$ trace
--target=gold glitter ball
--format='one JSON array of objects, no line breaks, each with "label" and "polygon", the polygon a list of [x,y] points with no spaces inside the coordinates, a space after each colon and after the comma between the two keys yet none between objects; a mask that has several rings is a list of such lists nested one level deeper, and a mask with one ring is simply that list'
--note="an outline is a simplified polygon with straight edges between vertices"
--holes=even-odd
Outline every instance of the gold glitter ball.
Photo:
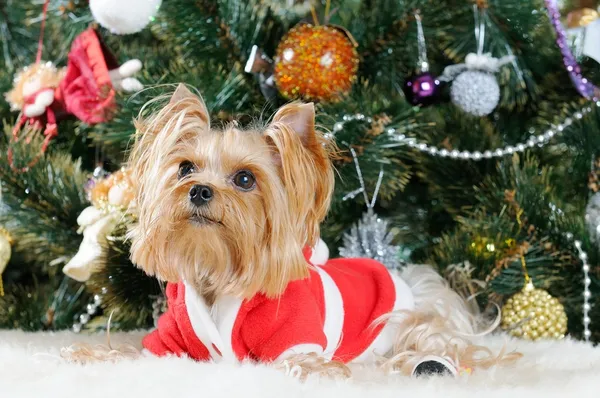
[{"label": "gold glitter ball", "polygon": [[547,291],[535,288],[531,282],[528,282],[522,291],[514,295],[508,299],[502,309],[502,318],[501,327],[511,335],[529,340],[548,339],[560,339],[564,338],[567,328],[567,316],[563,306],[557,298],[551,296]]},{"label": "gold glitter ball", "polygon": [[295,99],[302,98],[307,100],[324,101],[334,101],[344,94],[348,93],[357,77],[359,58],[353,41],[350,36],[341,29],[329,26],[315,26],[304,23],[295,26],[284,36],[276,51],[274,75],[278,90],[287,99]]},{"label": "gold glitter ball", "polygon": [[125,208],[127,208],[134,199],[134,190],[131,178],[131,170],[126,168],[122,168],[104,179],[97,181],[91,191],[91,201],[94,206],[100,209],[110,206]]}]

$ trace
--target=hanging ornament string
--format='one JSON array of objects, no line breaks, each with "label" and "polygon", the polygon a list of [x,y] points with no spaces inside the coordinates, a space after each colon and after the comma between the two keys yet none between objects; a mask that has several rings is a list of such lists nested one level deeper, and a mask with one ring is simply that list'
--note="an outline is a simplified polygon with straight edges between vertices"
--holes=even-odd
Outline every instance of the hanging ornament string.
[{"label": "hanging ornament string", "polygon": [[478,43],[478,47],[477,54],[479,56],[483,55],[484,46],[485,42],[485,25],[484,18],[482,14],[485,10],[480,10],[476,4],[473,4],[474,14],[474,22],[475,36]]},{"label": "hanging ornament string", "polygon": [[563,57],[563,62],[572,81],[578,91],[583,97],[596,101],[600,98],[600,89],[593,84],[586,78],[581,75],[581,68],[577,62],[569,46],[566,34],[560,20],[561,16],[557,5],[556,0],[545,0],[546,9],[556,34],[556,42],[560,50]]},{"label": "hanging ornament string", "polygon": [[343,201],[351,199],[362,193],[367,207],[367,211],[363,215],[361,219],[343,237],[343,246],[339,248],[339,253],[341,257],[352,258],[371,258],[383,264],[390,269],[397,269],[400,265],[399,253],[400,247],[393,244],[395,235],[388,227],[388,221],[379,217],[375,212],[374,208],[381,185],[384,173],[382,166],[380,169],[377,182],[372,196],[370,200],[368,196],[366,187],[356,152],[347,142],[343,143],[349,147],[354,163],[358,179],[361,187],[344,196]]},{"label": "hanging ornament string", "polygon": [[43,7],[41,23],[40,30],[40,37],[39,37],[37,53],[36,60],[36,64],[39,64],[41,61],[43,49],[43,40],[45,28],[47,13],[48,6],[49,4],[49,0],[45,0]]},{"label": "hanging ornament string", "polygon": [[[566,117],[563,121],[557,125],[553,125],[543,133],[536,135],[532,135],[525,141],[512,145],[508,145],[504,147],[482,151],[469,151],[456,149],[450,150],[433,146],[417,139],[398,132],[395,128],[391,127],[387,128],[386,132],[394,142],[386,145],[388,148],[400,146],[407,146],[414,149],[432,156],[455,159],[475,161],[480,161],[484,159],[500,158],[523,152],[529,148],[537,147],[541,148],[548,144],[557,135],[573,124],[574,119],[579,120],[592,111],[592,106],[587,106]],[[363,121],[367,123],[372,123],[373,119],[363,114],[356,114],[352,115],[344,115],[341,121],[335,123],[331,134],[325,135],[331,139],[339,132],[344,129],[346,123],[356,121]],[[600,108],[600,100],[595,105]]]},{"label": "hanging ornament string", "polygon": [[426,46],[425,37],[422,25],[422,19],[418,10],[415,14],[415,18],[417,26],[417,39],[418,51],[419,55],[418,56],[418,60],[421,72],[425,73],[429,71],[429,64],[427,54],[427,50]]},{"label": "hanging ornament string", "polygon": [[[344,201],[355,198],[359,193],[362,193],[366,204],[368,209],[372,210],[374,208],[376,200],[382,181],[384,172],[382,167],[380,170],[373,195],[370,201],[366,191],[366,187],[360,166],[358,161],[358,157],[353,147],[349,146],[349,149],[352,155],[360,185],[361,187],[345,195],[342,199]],[[344,144],[349,145],[345,141]]]},{"label": "hanging ornament string", "polygon": [[508,55],[498,58],[492,56],[491,52],[484,53],[486,30],[486,26],[490,21],[485,9],[481,9],[475,4],[473,8],[474,20],[474,32],[477,45],[477,51],[466,55],[464,63],[455,65],[450,65],[445,68],[440,80],[452,83],[450,90],[450,96],[452,103],[465,112],[477,117],[487,116],[495,110],[501,99],[501,90],[495,74],[506,64],[514,62],[514,56]]},{"label": "hanging ornament string", "polygon": [[481,10],[475,5],[473,6],[474,18],[474,33],[477,43],[477,53],[469,53],[465,58],[465,64],[450,65],[445,68],[440,80],[448,82],[453,80],[462,73],[468,70],[484,71],[490,73],[496,73],[503,65],[514,62],[515,58],[512,52],[508,55],[498,58],[492,57],[491,53],[484,53],[486,28],[486,17],[485,10]]},{"label": "hanging ornament string", "polygon": [[402,88],[406,98],[412,105],[425,107],[437,103],[439,95],[441,82],[436,76],[429,72],[429,64],[427,54],[427,49],[424,31],[422,23],[422,18],[419,10],[415,10],[414,16],[417,28],[417,42],[418,54],[417,67],[414,73],[409,74],[406,79]]}]

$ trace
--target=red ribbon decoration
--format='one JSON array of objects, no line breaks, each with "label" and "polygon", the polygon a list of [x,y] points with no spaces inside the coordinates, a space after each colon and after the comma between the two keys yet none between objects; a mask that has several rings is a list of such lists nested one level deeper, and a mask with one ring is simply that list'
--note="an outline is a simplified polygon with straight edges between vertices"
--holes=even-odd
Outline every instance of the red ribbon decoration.
[{"label": "red ribbon decoration", "polygon": [[43,6],[42,17],[40,31],[40,35],[38,43],[38,47],[36,59],[36,64],[40,64],[42,55],[43,47],[43,39],[47,14],[47,9],[49,4],[49,0],[46,0]]}]

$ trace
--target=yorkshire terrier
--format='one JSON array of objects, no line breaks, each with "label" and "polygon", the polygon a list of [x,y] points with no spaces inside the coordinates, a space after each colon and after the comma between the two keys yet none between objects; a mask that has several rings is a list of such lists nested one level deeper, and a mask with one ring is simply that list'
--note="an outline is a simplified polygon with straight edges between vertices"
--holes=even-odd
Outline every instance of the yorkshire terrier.
[{"label": "yorkshire terrier", "polygon": [[132,261],[147,273],[167,282],[168,309],[159,319],[157,328],[143,339],[144,348],[155,355],[184,355],[200,361],[243,360],[280,364],[293,371],[349,373],[348,363],[372,363],[410,375],[445,373],[455,375],[478,366],[489,367],[516,355],[491,355],[489,350],[468,340],[477,335],[477,319],[462,300],[431,267],[412,265],[394,272],[372,259],[329,259],[318,229],[329,208],[334,182],[330,142],[316,129],[314,104],[292,103],[281,107],[267,126],[243,131],[234,123],[222,129],[211,128],[209,114],[202,98],[180,84],[168,103],[158,111],[136,121],[137,135],[129,160],[136,191],[137,222],[130,231]]}]

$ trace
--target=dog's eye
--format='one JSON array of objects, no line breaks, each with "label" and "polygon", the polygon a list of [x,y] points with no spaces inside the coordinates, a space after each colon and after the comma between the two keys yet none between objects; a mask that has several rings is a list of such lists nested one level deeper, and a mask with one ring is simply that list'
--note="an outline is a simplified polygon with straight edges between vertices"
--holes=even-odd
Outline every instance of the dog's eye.
[{"label": "dog's eye", "polygon": [[179,179],[180,179],[188,175],[193,172],[195,168],[193,163],[188,161],[184,161],[179,165],[178,178]]},{"label": "dog's eye", "polygon": [[233,178],[233,182],[236,186],[242,190],[247,191],[254,189],[255,185],[255,178],[251,171],[243,170],[236,173]]}]

